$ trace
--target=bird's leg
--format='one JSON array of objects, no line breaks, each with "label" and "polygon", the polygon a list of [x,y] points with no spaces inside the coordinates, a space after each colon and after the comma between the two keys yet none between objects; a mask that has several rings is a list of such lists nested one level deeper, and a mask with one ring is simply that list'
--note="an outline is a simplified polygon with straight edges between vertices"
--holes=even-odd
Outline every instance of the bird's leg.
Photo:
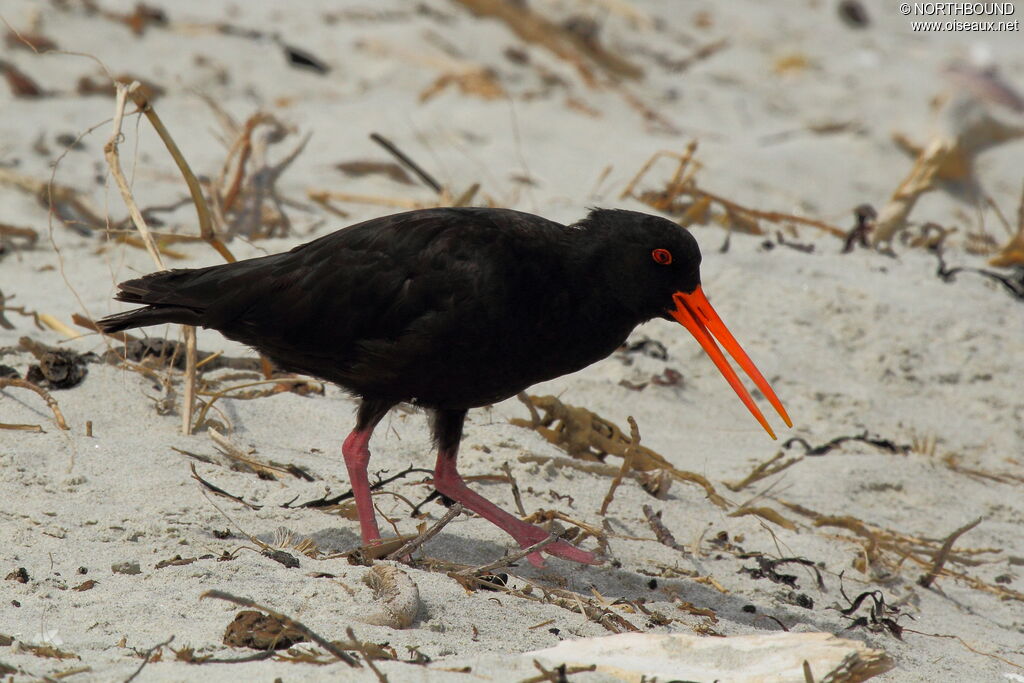
[{"label": "bird's leg", "polygon": [[392,403],[364,400],[358,410],[356,427],[345,440],[342,448],[345,464],[348,472],[360,524],[362,540],[364,545],[379,541],[380,535],[375,516],[367,474],[367,468],[370,455],[368,444],[375,426],[391,407]]},{"label": "bird's leg", "polygon": [[[434,478],[434,485],[437,491],[491,522],[512,536],[521,547],[525,548],[548,538],[551,534],[542,528],[526,523],[500,508],[472,490],[467,486],[457,471],[457,456],[466,410],[440,410],[435,413],[433,428],[439,449]],[[561,540],[544,547],[543,552],[572,561],[589,564],[599,564],[599,560],[592,554]],[[527,558],[536,568],[545,566],[540,552],[533,552]]]}]

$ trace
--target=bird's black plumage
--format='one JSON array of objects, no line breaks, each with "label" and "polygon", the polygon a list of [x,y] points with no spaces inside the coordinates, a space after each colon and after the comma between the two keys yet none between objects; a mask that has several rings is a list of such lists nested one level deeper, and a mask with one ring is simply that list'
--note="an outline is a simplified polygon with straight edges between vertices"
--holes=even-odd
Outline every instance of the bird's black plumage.
[{"label": "bird's black plumage", "polygon": [[[368,443],[375,425],[397,402],[415,402],[431,410],[439,453],[433,482],[438,491],[508,531],[524,548],[546,538],[547,532],[515,518],[469,489],[456,471],[456,456],[466,410],[510,397],[533,384],[572,372],[607,356],[622,343],[635,326],[656,316],[678,320],[694,334],[757,418],[770,429],[709,335],[713,333],[786,417],[777,398],[715,314],[700,289],[698,244],[686,230],[663,218],[629,211],[597,209],[569,227],[529,214],[505,209],[439,208],[397,214],[359,223],[280,254],[206,268],[160,272],[122,283],[117,299],[144,307],[110,316],[98,322],[105,333],[167,322],[209,327],[260,351],[282,368],[333,381],[361,398],[356,427],[342,446],[366,544],[380,539],[367,479]],[[596,557],[561,540],[545,547],[546,553],[581,562],[596,562]],[[540,565],[540,554],[532,553],[529,561]]]}]

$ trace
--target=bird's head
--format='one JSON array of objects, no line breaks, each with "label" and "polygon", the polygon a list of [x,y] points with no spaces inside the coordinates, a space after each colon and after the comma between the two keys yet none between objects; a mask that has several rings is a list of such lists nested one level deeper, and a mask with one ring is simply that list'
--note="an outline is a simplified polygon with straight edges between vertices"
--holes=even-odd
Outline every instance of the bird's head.
[{"label": "bird's head", "polygon": [[696,241],[687,230],[664,218],[632,211],[596,209],[583,222],[590,230],[593,238],[611,247],[605,251],[602,268],[612,283],[611,295],[625,308],[636,313],[640,321],[658,317],[680,323],[693,335],[753,415],[774,440],[775,434],[728,362],[719,346],[723,347],[746,373],[788,425],[793,426],[780,400],[712,307],[701,287],[700,272],[701,254]]}]

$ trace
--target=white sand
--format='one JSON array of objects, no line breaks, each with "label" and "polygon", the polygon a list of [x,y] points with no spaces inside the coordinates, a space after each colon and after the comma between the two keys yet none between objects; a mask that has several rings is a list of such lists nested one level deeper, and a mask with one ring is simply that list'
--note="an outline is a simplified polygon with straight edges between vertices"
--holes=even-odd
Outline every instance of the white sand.
[{"label": "white sand", "polygon": [[[903,627],[953,636],[994,658],[972,652],[955,639],[849,630],[841,634],[889,651],[898,667],[878,680],[1005,680],[1003,673],[1024,675],[1024,606],[943,576],[928,590],[914,583],[923,571],[908,560],[898,576],[868,576],[851,566],[860,548],[845,529],[819,528],[772,497],[921,538],[940,539],[975,518],[984,518],[956,547],[991,548],[978,566],[949,566],[989,584],[1022,592],[1024,439],[1022,304],[977,275],[941,282],[933,255],[903,247],[897,260],[865,250],[840,256],[840,241],[804,227],[799,237],[816,251],[761,250],[762,237],[734,235],[725,255],[719,227],[698,227],[706,292],[784,400],[797,426],[779,433],[819,443],[866,430],[899,443],[934,436],[935,452],[894,455],[855,441],[734,494],[725,487],[777,452],[686,332],[663,321],[636,330],[666,344],[669,360],[612,358],[533,390],[594,411],[623,427],[635,415],[645,443],[683,469],[704,474],[731,502],[770,506],[799,526],[796,532],[750,517],[729,517],[694,486],[675,484],[665,502],[653,499],[631,480],[619,489],[606,519],[617,534],[653,538],[640,506],[652,505],[679,542],[700,553],[680,553],[651,540],[610,539],[614,561],[593,569],[551,559],[545,572],[520,565],[515,574],[610,600],[642,598],[674,621],[664,626],[618,611],[645,632],[689,632],[703,621],[670,603],[671,594],[717,614],[716,632],[730,635],[777,631],[777,619],[793,630],[841,632],[850,622],[838,614],[840,571],[849,596],[876,589],[903,611]],[[1024,43],[1019,32],[911,34],[909,20],[885,3],[870,4],[872,26],[858,32],[840,23],[833,2],[629,3],[662,26],[632,26],[602,2],[581,3],[581,11],[604,22],[603,41],[645,68],[646,80],[629,88],[683,132],[652,133],[619,93],[586,89],[573,69],[540,48],[526,47],[500,23],[474,18],[455,4],[430,3],[445,19],[418,16],[413,2],[346,3],[384,19],[321,20],[340,3],[165,3],[173,22],[223,21],[274,32],[332,65],[327,77],[289,68],[274,45],[194,30],[152,28],[139,40],[119,23],[29,0],[8,0],[2,17],[20,28],[38,11],[44,32],[64,49],[96,55],[113,71],[150,78],[169,90],[156,107],[198,173],[216,174],[224,152],[212,132],[217,122],[195,93],[210,93],[241,120],[263,105],[314,139],[280,183],[284,195],[302,200],[311,187],[429,200],[430,190],[373,179],[348,180],[332,164],[359,158],[388,159],[366,136],[381,131],[459,192],[475,181],[500,204],[570,222],[592,205],[646,208],[617,194],[649,154],[700,139],[701,186],[748,206],[807,214],[848,228],[857,203],[884,204],[910,162],[889,140],[893,130],[926,141],[946,60],[984,52],[1011,82],[1024,85]],[[350,625],[362,640],[390,644],[404,658],[412,645],[434,661],[429,667],[382,662],[392,680],[520,680],[537,672],[519,653],[609,631],[575,612],[506,595],[466,591],[445,574],[407,568],[424,602],[412,629],[363,625],[358,602],[338,582],[356,588],[367,568],[305,558],[295,570],[244,549],[233,561],[153,568],[162,559],[222,554],[249,545],[232,523],[269,544],[282,525],[333,553],[359,544],[356,522],[282,504],[348,490],[339,445],[352,424],[355,403],[335,387],[315,399],[286,394],[254,401],[221,401],[236,442],[264,459],[303,466],[317,481],[269,480],[197,462],[199,474],[262,509],[204,497],[179,449],[214,454],[209,435],[181,436],[178,417],[156,414],[151,383],[127,370],[92,363],[84,383],[55,395],[72,428],[61,432],[38,396],[14,387],[0,393],[0,422],[43,424],[45,434],[0,431],[0,576],[24,566],[31,580],[0,583],[0,632],[27,644],[56,639],[81,660],[56,661],[0,646],[0,663],[18,668],[17,681],[88,666],[67,680],[122,680],[141,664],[137,654],[174,635],[174,646],[225,659],[245,655],[220,644],[235,607],[198,596],[213,588],[248,597],[292,616],[328,638],[341,640]],[[48,241],[46,212],[27,194],[2,186],[2,223],[34,227],[44,235],[37,248],[0,259],[0,289],[16,304],[69,322],[74,311],[97,317],[121,309],[111,299],[116,282],[153,269],[145,252],[78,236],[57,225]],[[15,99],[0,85],[0,161],[22,174],[47,179],[61,133],[78,134],[112,115],[112,100],[73,94],[78,77],[100,73],[89,59],[4,49],[4,57],[59,95],[41,100]],[[471,412],[462,449],[464,475],[496,474],[509,461],[528,510],[557,508],[593,525],[609,480],[595,475],[520,463],[520,454],[566,456],[535,433],[507,423],[527,413],[516,400]],[[337,680],[348,667],[273,662],[195,667],[166,651],[138,680]],[[142,207],[186,196],[179,175],[148,124],[129,119],[122,151]],[[483,100],[448,89],[423,105],[416,98],[441,72],[400,54],[444,56],[439,45],[452,46],[466,62],[494,67],[514,100]],[[376,432],[371,470],[431,466],[433,456],[423,415],[394,411]],[[787,587],[737,572],[756,565],[709,544],[722,531],[748,551],[820,562],[827,591],[819,592],[808,569],[784,565],[815,604],[809,611],[783,601]],[[464,564],[482,564],[503,555],[511,540],[481,519],[462,517],[446,527],[422,554]],[[126,214],[115,186],[99,184],[107,124],[61,161],[56,180],[83,190],[116,221]],[[982,155],[977,177],[1005,214],[1015,215],[1024,145],[1018,141]],[[239,258],[278,251],[347,223],[323,212],[289,211],[298,233],[286,239],[230,244]],[[924,197],[913,217],[976,231],[978,212],[941,191]],[[658,66],[641,46],[679,58],[723,36],[730,46],[680,75]],[[501,52],[516,45],[569,84],[528,100],[520,95],[543,88],[535,70],[511,64]],[[15,330],[0,329],[0,346],[13,346],[24,335],[55,345],[63,336],[10,312]],[[685,374],[684,387],[623,388],[668,366]],[[726,592],[683,576],[647,584],[661,564],[713,578]],[[377,500],[405,534],[416,530],[404,504],[385,495]],[[1018,485],[956,473],[942,461],[949,453],[966,469],[1017,475]],[[200,349],[253,356],[214,333],[200,331]],[[218,263],[206,245],[187,245],[178,267]],[[430,491],[412,476],[388,488],[417,502]],[[476,488],[509,509],[513,501],[507,484],[476,483]],[[806,56],[809,67],[780,76],[772,64],[789,54]],[[825,121],[851,121],[852,131],[817,136],[804,128]],[[950,263],[985,266],[956,240],[949,246]],[[390,212],[387,208],[345,203],[352,222]],[[66,344],[74,350],[104,352],[105,343],[94,334]],[[195,231],[189,206],[170,215],[170,226]],[[569,4],[534,0],[537,10],[563,18]],[[569,94],[602,113],[592,118],[565,106]],[[32,357],[9,352],[0,361],[24,372]],[[111,572],[119,562],[139,562],[137,576]],[[41,157],[31,147],[41,133],[54,153]],[[231,77],[221,86],[200,54]],[[985,211],[985,226],[1003,240],[996,216]],[[509,177],[526,173],[538,183],[524,189]],[[607,164],[614,168],[595,196],[591,190]],[[647,185],[660,187],[670,170],[663,165]],[[86,592],[68,590],[88,578],[98,583]],[[697,28],[700,11],[712,24]]]}]

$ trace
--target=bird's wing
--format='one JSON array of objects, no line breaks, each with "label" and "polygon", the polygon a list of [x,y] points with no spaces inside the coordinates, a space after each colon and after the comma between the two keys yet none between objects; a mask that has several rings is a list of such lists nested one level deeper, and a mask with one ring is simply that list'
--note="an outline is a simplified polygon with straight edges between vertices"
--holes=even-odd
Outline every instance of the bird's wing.
[{"label": "bird's wing", "polygon": [[[511,306],[526,299],[509,289],[507,269],[522,261],[514,251],[526,243],[537,250],[537,229],[557,236],[562,227],[527,214],[510,211],[463,209],[440,209],[399,214],[369,221],[321,238],[283,254],[259,260],[234,283],[223,283],[223,295],[209,310],[210,326],[261,350],[285,366],[340,381],[374,380],[379,383],[401,376],[411,363],[423,363],[440,349],[452,354],[467,352],[477,340],[473,330],[494,331]],[[523,230],[531,232],[531,240],[521,239]]]}]

